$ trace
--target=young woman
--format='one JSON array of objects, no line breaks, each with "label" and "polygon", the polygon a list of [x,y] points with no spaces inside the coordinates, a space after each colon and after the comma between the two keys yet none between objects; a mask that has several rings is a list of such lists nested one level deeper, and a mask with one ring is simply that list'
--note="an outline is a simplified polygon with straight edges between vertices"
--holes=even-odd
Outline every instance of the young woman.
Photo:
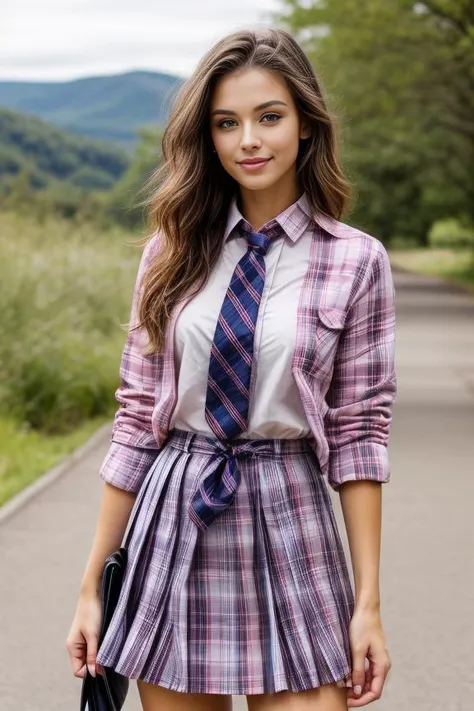
[{"label": "young woman", "polygon": [[[164,160],[150,206],[151,237],[144,248],[134,294],[130,327],[122,359],[117,411],[110,448],[100,470],[105,483],[98,525],[67,644],[76,677],[106,665],[137,681],[144,711],[225,711],[232,707],[231,695],[246,694],[250,711],[338,711],[367,704],[380,697],[390,664],[380,616],[379,571],[381,520],[381,484],[390,478],[387,448],[396,383],[394,368],[394,288],[386,251],[378,239],[337,221],[347,206],[349,190],[340,167],[334,124],[307,56],[286,31],[271,29],[237,32],[221,40],[206,54],[177,97],[163,139]],[[100,650],[96,648],[100,617],[99,582],[105,558],[120,545],[133,504],[136,519],[128,541],[129,561],[119,604]],[[354,594],[325,479],[340,495],[354,574]]]}]

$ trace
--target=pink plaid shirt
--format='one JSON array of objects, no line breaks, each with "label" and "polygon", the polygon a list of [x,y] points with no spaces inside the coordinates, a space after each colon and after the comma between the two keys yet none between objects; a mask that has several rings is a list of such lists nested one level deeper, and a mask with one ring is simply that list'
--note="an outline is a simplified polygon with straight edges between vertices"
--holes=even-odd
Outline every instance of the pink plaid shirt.
[{"label": "pink plaid shirt", "polygon": [[[397,385],[395,370],[395,293],[388,255],[382,243],[370,235],[321,214],[312,215],[305,195],[291,209],[283,212],[280,224],[290,238],[310,230],[312,240],[309,265],[301,291],[297,315],[297,336],[291,367],[311,431],[310,439],[323,473],[334,490],[347,480],[390,481],[390,468],[387,449]],[[174,330],[177,317],[189,298],[185,297],[175,309],[168,325],[164,353],[146,357],[142,356],[143,332],[130,329],[123,351],[120,368],[121,383],[115,394],[120,406],[115,415],[110,446],[100,470],[102,479],[120,488],[136,492],[167,438],[171,418],[177,399],[177,383],[174,352]],[[144,249],[137,276],[131,310],[131,323],[134,323],[142,275],[150,260],[156,257],[159,246],[159,235],[154,235]],[[236,211],[230,210],[224,240],[236,225]]]}]

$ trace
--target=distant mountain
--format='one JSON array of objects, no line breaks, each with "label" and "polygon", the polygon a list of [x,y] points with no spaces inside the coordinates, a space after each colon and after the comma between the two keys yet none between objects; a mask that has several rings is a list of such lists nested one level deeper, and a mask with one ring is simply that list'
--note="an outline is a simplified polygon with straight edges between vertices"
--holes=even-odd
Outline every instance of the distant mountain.
[{"label": "distant mountain", "polygon": [[116,75],[84,78],[63,82],[36,82],[0,81],[0,105],[24,113],[35,115],[71,133],[92,138],[115,142],[129,150],[136,141],[138,128],[144,125],[165,125],[169,114],[170,100],[184,80],[176,76],[150,71],[134,71]]},{"label": "distant mountain", "polygon": [[91,190],[108,188],[115,184],[125,171],[130,163],[130,156],[119,147],[109,143],[72,135],[39,119],[6,109],[0,108],[0,189],[8,184],[23,169],[27,169],[33,189],[41,189],[57,184],[65,184]]}]

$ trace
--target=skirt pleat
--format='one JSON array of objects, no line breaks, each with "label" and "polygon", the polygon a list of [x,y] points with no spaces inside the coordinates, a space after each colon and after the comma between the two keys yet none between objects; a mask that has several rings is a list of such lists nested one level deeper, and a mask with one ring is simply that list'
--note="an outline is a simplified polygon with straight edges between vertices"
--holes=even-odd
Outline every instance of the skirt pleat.
[{"label": "skirt pleat", "polygon": [[236,459],[242,477],[233,502],[205,531],[200,531],[187,513],[192,496],[216,460],[211,438],[173,429],[140,488],[135,504],[136,518],[127,540],[129,554],[127,568],[117,608],[98,654],[98,662],[129,677],[187,693],[254,694],[304,690],[340,680],[351,671],[348,629],[354,606],[353,591],[328,489],[308,440],[262,440],[263,450]]}]

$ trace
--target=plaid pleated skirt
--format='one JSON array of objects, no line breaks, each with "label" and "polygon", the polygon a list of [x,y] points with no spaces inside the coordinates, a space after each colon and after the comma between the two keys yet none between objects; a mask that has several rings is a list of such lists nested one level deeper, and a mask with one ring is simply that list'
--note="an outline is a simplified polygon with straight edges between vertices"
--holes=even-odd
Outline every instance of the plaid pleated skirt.
[{"label": "plaid pleated skirt", "polygon": [[98,662],[126,676],[182,692],[242,695],[272,693],[287,689],[296,692],[341,680],[351,671],[348,629],[354,606],[352,587],[330,497],[314,452],[307,439],[233,440],[231,450],[241,474],[240,484],[233,501],[205,531],[200,531],[189,515],[189,505],[198,486],[229,444],[203,435],[172,429],[137,495],[135,523],[128,538],[128,564],[118,605],[98,654]]}]

